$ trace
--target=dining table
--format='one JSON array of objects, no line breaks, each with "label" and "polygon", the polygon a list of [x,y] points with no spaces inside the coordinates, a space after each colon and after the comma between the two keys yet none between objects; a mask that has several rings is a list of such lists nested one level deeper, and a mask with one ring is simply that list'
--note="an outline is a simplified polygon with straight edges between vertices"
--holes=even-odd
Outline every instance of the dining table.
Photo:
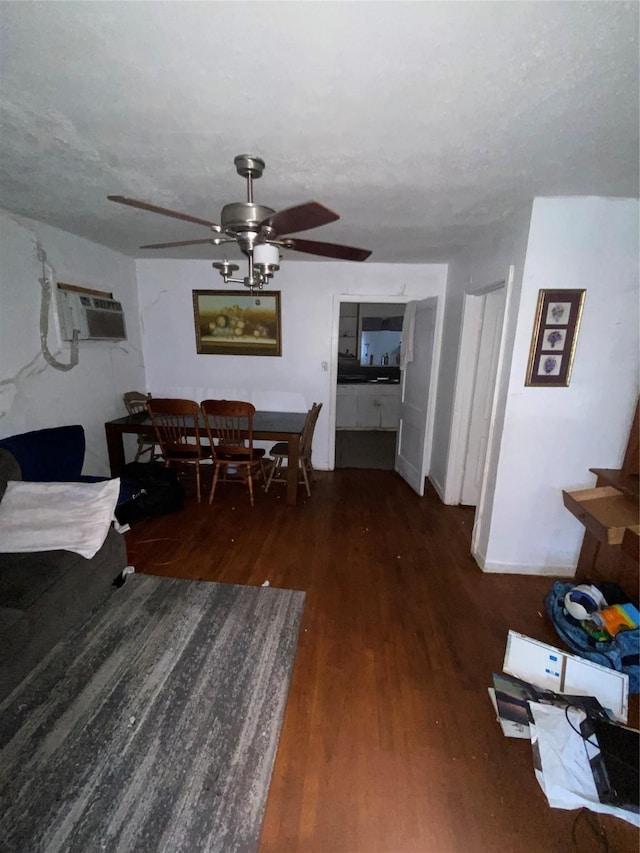
[{"label": "dining table", "polygon": [[[253,439],[277,442],[286,441],[288,445],[288,456],[286,502],[290,505],[296,505],[298,493],[298,476],[300,441],[306,418],[306,412],[257,411],[253,414]],[[105,423],[105,430],[109,463],[112,478],[120,476],[125,465],[124,434],[142,435],[151,438],[155,437],[155,430],[147,414],[143,412],[118,418]],[[205,431],[203,422],[200,426],[201,435]]]}]

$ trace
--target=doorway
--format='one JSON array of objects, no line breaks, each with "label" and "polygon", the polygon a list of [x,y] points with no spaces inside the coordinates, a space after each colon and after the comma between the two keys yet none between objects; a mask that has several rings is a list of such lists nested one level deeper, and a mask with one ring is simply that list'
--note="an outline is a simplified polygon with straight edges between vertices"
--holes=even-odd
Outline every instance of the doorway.
[{"label": "doorway", "polygon": [[393,470],[395,466],[401,392],[399,360],[403,318],[406,303],[393,301],[358,302],[343,300],[339,304],[335,421],[335,468],[365,468]]},{"label": "doorway", "polygon": [[460,504],[470,506],[478,506],[483,478],[491,416],[505,304],[505,288],[503,286],[480,296],[482,317],[477,352],[477,359],[463,470]]},{"label": "doorway", "polygon": [[485,479],[488,448],[491,440],[497,379],[499,375],[503,341],[505,311],[512,275],[511,269],[509,278],[465,296],[452,417],[448,458],[443,501],[448,504],[462,504],[479,507],[482,502],[482,492]]}]

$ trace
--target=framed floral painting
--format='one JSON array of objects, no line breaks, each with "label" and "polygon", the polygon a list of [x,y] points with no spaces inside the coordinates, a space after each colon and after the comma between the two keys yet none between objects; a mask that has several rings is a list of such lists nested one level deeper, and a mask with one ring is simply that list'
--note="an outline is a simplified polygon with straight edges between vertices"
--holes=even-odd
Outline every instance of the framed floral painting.
[{"label": "framed floral painting", "polygon": [[246,291],[193,290],[193,299],[196,345],[198,354],[211,354],[281,356],[281,329],[280,292],[258,293],[252,294]]},{"label": "framed floral painting", "polygon": [[586,290],[549,290],[541,289],[539,293],[525,386],[564,387],[569,386]]}]

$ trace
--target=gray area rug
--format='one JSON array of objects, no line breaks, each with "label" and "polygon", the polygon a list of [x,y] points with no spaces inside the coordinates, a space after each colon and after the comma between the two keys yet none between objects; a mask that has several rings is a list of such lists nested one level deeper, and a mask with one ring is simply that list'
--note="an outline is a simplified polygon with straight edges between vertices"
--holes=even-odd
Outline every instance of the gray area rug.
[{"label": "gray area rug", "polygon": [[297,643],[304,602],[304,592],[133,575],[82,626],[59,643],[37,669],[0,706],[0,754],[1,850],[27,853],[34,851],[143,851],[147,852],[254,851],[257,847]]}]

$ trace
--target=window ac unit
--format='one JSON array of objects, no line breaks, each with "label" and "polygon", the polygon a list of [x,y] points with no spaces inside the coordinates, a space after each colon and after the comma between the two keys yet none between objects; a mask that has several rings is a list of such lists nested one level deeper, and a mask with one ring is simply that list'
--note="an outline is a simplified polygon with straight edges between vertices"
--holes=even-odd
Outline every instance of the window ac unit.
[{"label": "window ac unit", "polygon": [[73,330],[77,329],[79,333],[78,338],[84,340],[122,340],[127,338],[123,311],[121,303],[111,299],[63,289],[58,289],[58,303],[61,331],[63,339],[69,341],[73,339]]}]

